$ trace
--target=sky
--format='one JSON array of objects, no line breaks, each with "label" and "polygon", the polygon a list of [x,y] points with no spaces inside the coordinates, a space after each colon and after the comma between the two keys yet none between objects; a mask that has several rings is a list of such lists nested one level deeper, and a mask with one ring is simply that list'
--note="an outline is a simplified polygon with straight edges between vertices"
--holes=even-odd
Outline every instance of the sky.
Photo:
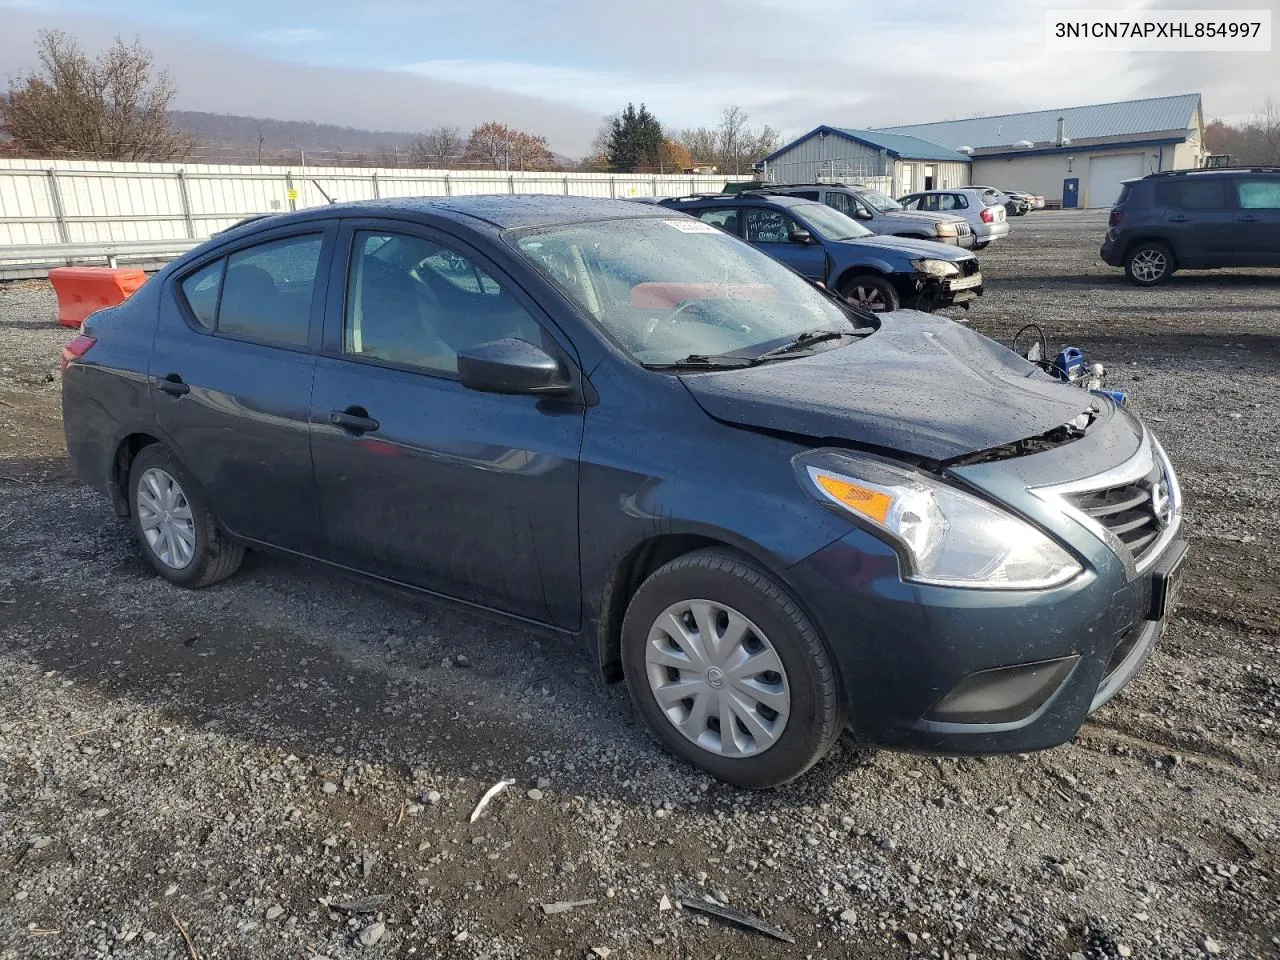
[{"label": "sky", "polygon": [[[1246,119],[1270,96],[1280,101],[1280,42],[1270,54],[1070,53],[1045,50],[1045,14],[1060,9],[1142,10],[1213,5],[1179,0],[970,0],[966,3],[895,0],[433,0],[0,0],[0,77],[17,75],[34,65],[33,42],[39,28],[65,29],[93,53],[117,35],[140,38],[176,81],[177,108],[332,123],[373,129],[420,131],[442,123],[468,128],[495,119],[547,137],[553,150],[571,156],[584,156],[605,115],[644,101],[667,127],[714,126],[723,108],[734,103],[746,111],[753,126],[771,125],[789,139],[819,125],[871,127],[1194,92],[1203,93],[1206,118]],[[1270,9],[1280,30],[1280,0],[1232,0],[1233,7]]]}]

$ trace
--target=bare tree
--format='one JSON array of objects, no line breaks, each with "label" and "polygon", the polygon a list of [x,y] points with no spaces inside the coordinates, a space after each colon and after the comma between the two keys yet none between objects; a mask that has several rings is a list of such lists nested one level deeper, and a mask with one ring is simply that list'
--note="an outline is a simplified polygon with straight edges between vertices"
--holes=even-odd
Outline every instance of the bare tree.
[{"label": "bare tree", "polygon": [[554,168],[554,159],[548,148],[546,138],[511,128],[503,124],[491,121],[477,126],[471,133],[468,141],[465,162],[497,169],[510,170],[548,170]]},{"label": "bare tree", "polygon": [[167,71],[153,72],[153,55],[136,40],[129,47],[119,38],[95,60],[90,60],[73,38],[58,30],[43,30],[36,41],[41,70],[10,80],[7,94],[0,98],[0,127],[23,149],[43,157],[144,161],[167,161],[187,156],[194,144],[193,139],[172,129],[167,115],[176,93]]},{"label": "bare tree", "polygon": [[454,126],[438,125],[414,140],[410,146],[411,161],[414,165],[445,169],[461,160],[466,148],[466,142],[459,128]]},{"label": "bare tree", "polygon": [[1232,163],[1244,165],[1280,165],[1280,104],[1269,97],[1248,122],[1236,126],[1216,119],[1205,127],[1205,147],[1212,154],[1224,154],[1229,156]]},{"label": "bare tree", "polygon": [[719,126],[714,129],[702,128],[682,130],[676,139],[690,154],[694,163],[715,163],[722,173],[737,174],[748,172],[752,163],[777,149],[778,133],[768,126],[755,130],[749,127],[749,116],[736,105],[724,109]]}]

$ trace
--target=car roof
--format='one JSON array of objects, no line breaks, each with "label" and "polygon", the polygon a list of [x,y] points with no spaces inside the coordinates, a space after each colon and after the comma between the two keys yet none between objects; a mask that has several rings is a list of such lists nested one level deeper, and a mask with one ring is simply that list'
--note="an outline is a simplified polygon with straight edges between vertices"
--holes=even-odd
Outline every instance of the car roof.
[{"label": "car roof", "polygon": [[758,194],[746,192],[735,195],[730,194],[704,197],[670,198],[681,205],[677,207],[670,207],[666,209],[679,209],[684,206],[715,205],[750,205],[791,207],[806,206],[825,206],[816,201],[784,194],[766,193]]},{"label": "car roof", "polygon": [[1201,177],[1215,175],[1261,174],[1266,175],[1280,175],[1280,167],[1240,165],[1236,166],[1161,171],[1121,182],[1135,182],[1141,180],[1156,180],[1189,176]]},{"label": "car roof", "polygon": [[289,213],[249,219],[234,226],[224,233],[246,229],[286,226],[291,223],[336,217],[371,217],[386,216],[397,218],[418,214],[475,225],[477,220],[500,230],[611,219],[657,217],[663,215],[663,209],[616,199],[528,194],[448,197],[409,197],[336,203]]}]

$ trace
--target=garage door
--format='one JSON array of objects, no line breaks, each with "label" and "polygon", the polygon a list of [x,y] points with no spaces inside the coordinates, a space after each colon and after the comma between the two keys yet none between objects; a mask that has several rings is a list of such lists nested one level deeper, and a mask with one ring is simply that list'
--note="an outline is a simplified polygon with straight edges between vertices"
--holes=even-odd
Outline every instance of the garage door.
[{"label": "garage door", "polygon": [[1089,162],[1088,177],[1082,205],[1090,207],[1110,207],[1119,196],[1122,180],[1142,176],[1145,172],[1143,165],[1145,154],[1133,154],[1091,157]]}]

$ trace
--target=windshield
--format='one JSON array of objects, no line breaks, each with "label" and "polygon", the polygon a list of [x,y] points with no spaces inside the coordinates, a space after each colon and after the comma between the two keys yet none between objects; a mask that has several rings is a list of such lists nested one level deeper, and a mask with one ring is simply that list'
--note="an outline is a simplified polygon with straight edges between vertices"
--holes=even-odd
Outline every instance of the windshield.
[{"label": "windshield", "polygon": [[857,326],[848,313],[801,277],[751,246],[710,225],[675,214],[668,218],[646,218],[580,223],[518,234],[513,241],[516,249],[634,358],[644,364],[675,364],[693,355],[754,357],[811,331],[853,331]]},{"label": "windshield", "polygon": [[903,210],[903,206],[895,200],[877,191],[871,190],[863,190],[859,192],[859,197],[876,210],[880,212],[889,212]]},{"label": "windshield", "polygon": [[824,204],[814,202],[790,208],[790,212],[803,219],[811,228],[825,239],[835,241],[860,238],[874,235],[873,232],[844,213]]}]

